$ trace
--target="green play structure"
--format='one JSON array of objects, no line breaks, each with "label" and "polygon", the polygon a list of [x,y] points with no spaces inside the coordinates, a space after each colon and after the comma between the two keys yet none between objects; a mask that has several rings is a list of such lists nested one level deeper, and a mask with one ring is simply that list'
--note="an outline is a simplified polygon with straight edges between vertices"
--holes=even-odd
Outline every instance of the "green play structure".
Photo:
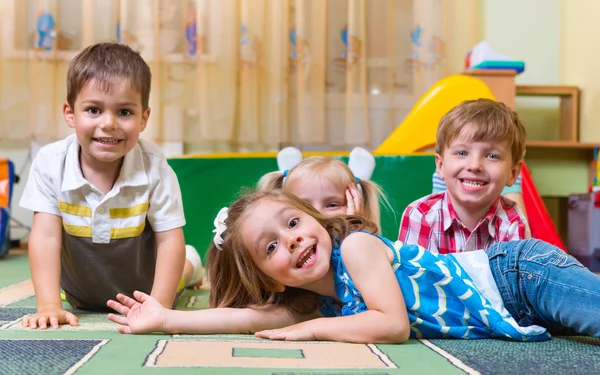
[{"label": "green play structure", "polygon": [[[219,209],[236,199],[243,187],[253,188],[262,175],[277,169],[276,153],[267,157],[261,156],[257,157],[247,154],[234,157],[194,157],[169,159],[169,163],[178,177],[181,188],[187,224],[184,228],[186,243],[194,245],[203,258],[212,240],[213,220]],[[382,207],[382,227],[383,235],[391,239],[397,238],[400,218],[406,206],[413,201],[431,192],[434,163],[433,155],[413,155],[409,156],[376,156],[376,166],[372,180],[380,184],[387,195],[394,212]],[[347,157],[340,155],[340,159],[347,161]]]}]

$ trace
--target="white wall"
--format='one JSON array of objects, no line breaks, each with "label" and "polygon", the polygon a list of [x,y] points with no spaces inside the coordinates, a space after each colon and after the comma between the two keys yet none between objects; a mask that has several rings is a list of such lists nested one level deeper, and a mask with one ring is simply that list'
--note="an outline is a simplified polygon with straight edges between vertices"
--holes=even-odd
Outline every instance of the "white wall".
[{"label": "white wall", "polygon": [[485,0],[483,8],[483,35],[498,52],[522,60],[526,61],[526,71],[518,76],[517,82],[521,84],[559,84],[559,70],[560,50],[559,46],[560,34],[560,0]]},{"label": "white wall", "polygon": [[561,57],[561,77],[564,84],[580,86],[581,91],[580,106],[580,140],[586,142],[595,142],[600,143],[600,128],[598,124],[600,113],[597,109],[600,97],[600,71],[597,64],[600,59],[600,22],[598,16],[600,12],[600,0],[582,0],[572,1],[562,0],[561,5],[562,22]]},{"label": "white wall", "polygon": [[[483,13],[483,38],[490,42],[493,49],[497,52],[525,62],[525,71],[517,76],[517,84],[535,84],[555,85],[559,84],[560,71],[559,67],[560,57],[560,0],[484,0]],[[517,97],[516,108],[527,128],[529,139],[549,139],[558,134],[558,98],[531,98]]]}]

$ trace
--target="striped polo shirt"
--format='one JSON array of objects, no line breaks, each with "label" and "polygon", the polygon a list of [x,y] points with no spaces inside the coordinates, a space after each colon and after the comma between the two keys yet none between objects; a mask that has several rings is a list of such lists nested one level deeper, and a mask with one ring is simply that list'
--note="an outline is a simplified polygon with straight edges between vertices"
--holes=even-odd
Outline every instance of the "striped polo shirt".
[{"label": "striped polo shirt", "polygon": [[182,227],[185,223],[182,200],[177,178],[160,149],[148,141],[140,139],[135,147],[125,156],[120,174],[113,187],[106,195],[101,192],[83,177],[79,161],[80,147],[74,134],[66,138],[43,147],[34,159],[20,205],[29,210],[61,216],[62,222],[61,256],[61,286],[64,290],[68,301],[75,307],[86,309],[106,309],[106,300],[116,297],[116,293],[132,294],[133,290],[151,291],[156,263],[156,248],[155,233]]}]

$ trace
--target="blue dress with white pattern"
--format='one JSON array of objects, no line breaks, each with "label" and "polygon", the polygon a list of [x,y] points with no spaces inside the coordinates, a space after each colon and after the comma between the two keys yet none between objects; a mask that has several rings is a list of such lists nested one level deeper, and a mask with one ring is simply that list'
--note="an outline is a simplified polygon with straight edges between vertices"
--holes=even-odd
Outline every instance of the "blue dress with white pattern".
[{"label": "blue dress with white pattern", "polygon": [[[393,243],[385,238],[377,236],[391,248],[394,255],[394,260],[392,266],[401,289],[407,308],[411,331],[411,338],[459,338],[470,339],[500,337],[522,341],[537,341],[546,340],[551,337],[544,328],[537,326],[519,327],[503,306],[499,295],[500,306],[491,304],[487,297],[490,288],[479,288],[453,255],[434,254],[417,245],[405,245],[399,241]],[[341,257],[340,247],[332,249],[331,265],[333,268],[336,293],[342,304],[341,309],[330,297],[322,297],[320,309],[324,316],[342,316],[355,314],[368,310],[367,306],[348,273]],[[485,294],[480,290],[486,290]]]}]

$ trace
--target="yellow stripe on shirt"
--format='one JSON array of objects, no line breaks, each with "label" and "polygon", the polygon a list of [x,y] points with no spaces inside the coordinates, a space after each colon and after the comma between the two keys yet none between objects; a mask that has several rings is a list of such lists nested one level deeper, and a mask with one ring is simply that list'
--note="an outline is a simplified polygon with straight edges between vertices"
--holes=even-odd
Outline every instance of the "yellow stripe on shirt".
[{"label": "yellow stripe on shirt", "polygon": [[[138,226],[132,226],[120,228],[111,228],[111,232],[110,239],[121,239],[137,237],[142,233],[145,228],[145,222]],[[88,226],[84,226],[72,225],[63,223],[63,227],[68,234],[75,237],[81,237],[92,238],[92,227]]]},{"label": "yellow stripe on shirt", "polygon": [[59,205],[59,210],[62,212],[73,215],[78,216],[87,217],[91,217],[92,215],[92,211],[90,207],[72,204],[62,201],[58,201]]},{"label": "yellow stripe on shirt", "polygon": [[125,208],[110,208],[110,218],[114,219],[117,218],[127,218],[137,216],[146,213],[148,210],[148,202]]},{"label": "yellow stripe on shirt", "polygon": [[143,231],[145,227],[145,222],[138,226],[134,226],[119,228],[111,228],[111,239],[120,239],[136,237],[140,235]]},{"label": "yellow stripe on shirt", "polygon": [[63,221],[63,226],[65,230],[69,235],[77,237],[84,237],[91,238],[92,236],[92,228],[89,226],[82,226],[65,224]]}]

